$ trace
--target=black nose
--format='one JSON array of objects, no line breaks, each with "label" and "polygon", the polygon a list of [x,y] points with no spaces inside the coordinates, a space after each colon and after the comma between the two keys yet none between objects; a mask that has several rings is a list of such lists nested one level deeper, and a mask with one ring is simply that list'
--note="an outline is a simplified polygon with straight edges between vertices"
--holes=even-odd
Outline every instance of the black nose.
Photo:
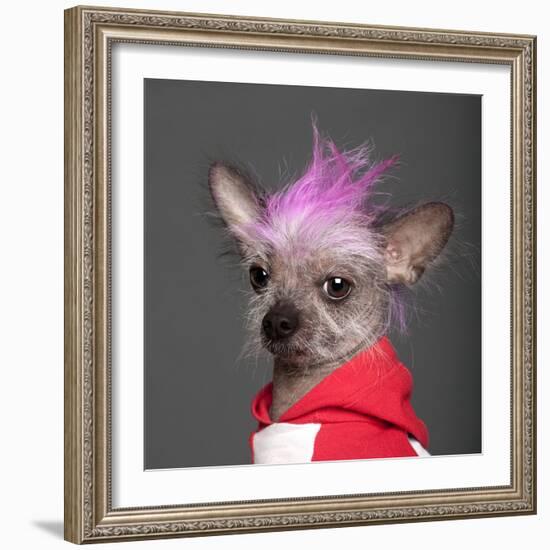
[{"label": "black nose", "polygon": [[271,309],[264,317],[262,323],[262,328],[266,337],[273,341],[287,338],[293,334],[298,328],[298,310],[291,304],[286,302],[274,305]]}]

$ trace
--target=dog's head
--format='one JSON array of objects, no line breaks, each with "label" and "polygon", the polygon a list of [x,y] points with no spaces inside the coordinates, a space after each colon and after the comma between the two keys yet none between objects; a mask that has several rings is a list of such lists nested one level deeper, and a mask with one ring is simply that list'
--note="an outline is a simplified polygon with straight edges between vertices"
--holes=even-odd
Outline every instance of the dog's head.
[{"label": "dog's head", "polygon": [[380,209],[371,202],[374,184],[397,162],[395,157],[376,163],[369,162],[367,147],[341,153],[330,139],[322,139],[314,127],[313,155],[304,175],[278,192],[268,195],[238,170],[221,162],[213,164],[208,175],[212,197],[229,233],[237,245],[253,291],[248,318],[252,339],[275,355],[295,365],[311,366],[339,360],[374,342],[386,331],[397,286],[417,283],[426,268],[442,251],[453,229],[453,210],[444,203],[426,203],[382,223]]}]

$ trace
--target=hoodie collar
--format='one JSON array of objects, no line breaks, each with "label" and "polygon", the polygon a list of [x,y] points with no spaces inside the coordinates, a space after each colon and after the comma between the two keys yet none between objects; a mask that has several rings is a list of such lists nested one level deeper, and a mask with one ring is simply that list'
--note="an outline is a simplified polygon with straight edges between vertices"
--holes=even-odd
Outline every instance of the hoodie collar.
[{"label": "hoodie collar", "polygon": [[[298,401],[280,416],[279,422],[298,423],[318,422],[323,423],[368,420],[392,424],[414,435],[426,447],[428,443],[428,434],[425,426],[417,417],[410,403],[410,398],[412,391],[412,376],[405,366],[401,364],[393,347],[387,337],[383,337],[374,345],[360,352],[348,361],[336,369],[310,390]],[[272,424],[270,413],[273,385],[269,382],[257,395],[252,404],[252,415],[264,426]]]}]

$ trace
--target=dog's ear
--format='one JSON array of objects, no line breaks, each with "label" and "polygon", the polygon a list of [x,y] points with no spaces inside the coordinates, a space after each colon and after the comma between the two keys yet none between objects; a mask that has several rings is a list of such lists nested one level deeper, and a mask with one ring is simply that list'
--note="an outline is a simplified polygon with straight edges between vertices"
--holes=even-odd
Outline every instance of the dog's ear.
[{"label": "dog's ear", "polygon": [[217,209],[228,229],[241,245],[246,244],[246,228],[260,218],[262,209],[262,199],[256,187],[249,178],[235,168],[222,163],[216,162],[209,168],[209,186],[211,194]]},{"label": "dog's ear", "polygon": [[400,283],[411,285],[417,282],[424,272],[429,263],[433,261],[441,252],[446,244],[452,232],[454,224],[454,216],[453,211],[448,205],[438,202],[424,204],[388,223],[382,227],[382,232],[385,239],[385,248],[384,252],[387,276],[387,282],[392,283]]}]

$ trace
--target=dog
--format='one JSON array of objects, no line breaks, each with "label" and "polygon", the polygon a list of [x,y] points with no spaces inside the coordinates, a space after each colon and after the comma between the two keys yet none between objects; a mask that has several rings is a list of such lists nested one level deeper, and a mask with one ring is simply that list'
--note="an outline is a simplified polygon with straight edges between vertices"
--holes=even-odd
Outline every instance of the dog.
[{"label": "dog", "polygon": [[372,163],[370,147],[364,145],[342,152],[329,137],[321,135],[314,122],[312,156],[302,176],[275,192],[267,193],[244,172],[224,162],[215,162],[210,166],[208,178],[211,197],[248,273],[252,291],[248,319],[252,346],[268,350],[273,356],[273,381],[259,391],[251,406],[259,428],[249,436],[253,463],[299,463],[315,461],[420,456],[428,456],[428,429],[415,413],[410,402],[413,380],[407,368],[402,364],[386,335],[391,325],[402,320],[401,288],[416,284],[446,246],[454,226],[453,208],[443,202],[429,202],[394,213],[375,200],[375,187],[398,162],[397,156]]}]

